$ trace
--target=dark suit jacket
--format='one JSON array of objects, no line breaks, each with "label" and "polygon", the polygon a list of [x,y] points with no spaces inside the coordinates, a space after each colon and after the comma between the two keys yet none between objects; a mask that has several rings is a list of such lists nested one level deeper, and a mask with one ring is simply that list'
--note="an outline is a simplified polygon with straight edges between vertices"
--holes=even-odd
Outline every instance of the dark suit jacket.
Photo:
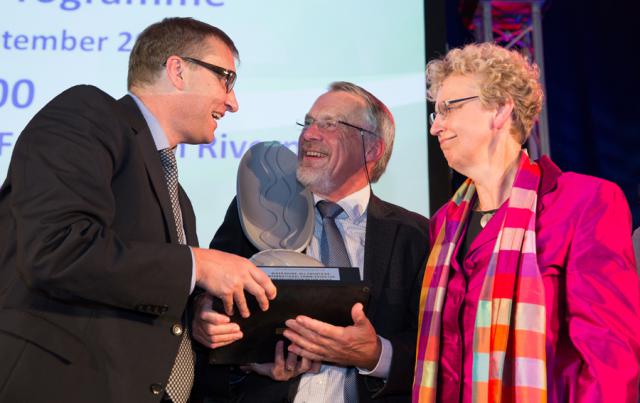
[{"label": "dark suit jacket", "polygon": [[[418,304],[424,263],[428,253],[428,220],[422,216],[381,200],[372,194],[367,211],[364,265],[364,280],[372,290],[371,297],[366,313],[378,334],[390,340],[393,346],[393,356],[388,380],[385,385],[379,378],[357,376],[360,402],[376,401],[385,402],[409,402],[414,368]],[[248,402],[275,402],[292,401],[300,378],[287,382],[277,382],[263,376],[249,375],[242,385],[235,386],[236,392],[230,394]],[[258,251],[243,234],[240,222],[235,198],[228,210],[224,221],[211,243],[210,247],[249,257]],[[227,387],[229,375],[223,368],[208,367],[199,362],[198,380],[199,388],[208,388],[212,396],[229,395]],[[226,401],[219,398],[213,401]]]},{"label": "dark suit jacket", "polygon": [[[160,160],[148,127],[133,99],[127,96],[117,101],[95,87],[79,86],[65,91],[38,112],[21,134],[13,152],[7,179],[0,190],[0,387],[0,402],[156,402],[160,400],[181,340],[172,333],[172,326],[180,323],[188,301],[192,266],[191,254],[187,246],[179,245]],[[193,210],[185,193],[180,189],[180,199],[188,243],[197,244]]]}]

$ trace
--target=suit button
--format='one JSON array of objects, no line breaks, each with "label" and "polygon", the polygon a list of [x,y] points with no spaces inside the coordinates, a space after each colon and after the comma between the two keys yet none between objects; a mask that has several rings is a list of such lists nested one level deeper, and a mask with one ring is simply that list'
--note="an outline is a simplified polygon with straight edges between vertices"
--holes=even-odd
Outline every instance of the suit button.
[{"label": "suit button", "polygon": [[150,386],[150,389],[154,396],[155,395],[159,395],[163,393],[164,389],[162,385],[163,384],[155,383]]},{"label": "suit button", "polygon": [[183,327],[179,324],[174,324],[171,330],[173,335],[177,336],[181,336],[183,332]]}]

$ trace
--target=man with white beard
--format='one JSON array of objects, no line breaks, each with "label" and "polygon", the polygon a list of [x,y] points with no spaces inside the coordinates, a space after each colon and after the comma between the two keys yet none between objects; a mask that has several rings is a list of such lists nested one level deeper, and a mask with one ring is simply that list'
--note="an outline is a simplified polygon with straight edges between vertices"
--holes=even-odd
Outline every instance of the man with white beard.
[{"label": "man with white beard", "polygon": [[[391,113],[383,103],[363,88],[347,82],[337,82],[330,85],[329,90],[318,98],[303,120],[299,142],[297,178],[313,193],[315,205],[315,230],[306,253],[320,260],[323,254],[323,217],[327,208],[331,210],[348,256],[348,265],[359,268],[361,277],[371,290],[371,298],[366,309],[359,302],[351,308],[353,326],[340,327],[302,316],[288,320],[284,335],[292,341],[286,353],[281,342],[276,344],[274,363],[249,365],[250,374],[229,372],[229,368],[201,363],[198,384],[209,402],[369,402],[410,402],[415,350],[418,300],[424,263],[428,250],[428,220],[422,216],[381,200],[371,193],[370,182],[376,182],[384,172],[392,152],[395,126]],[[204,295],[199,298],[193,326],[193,337],[206,347],[215,348],[234,342],[242,337],[242,330],[225,315],[211,310],[211,297]],[[243,234],[234,198],[222,225],[211,243],[211,247],[249,257],[258,251]]]}]

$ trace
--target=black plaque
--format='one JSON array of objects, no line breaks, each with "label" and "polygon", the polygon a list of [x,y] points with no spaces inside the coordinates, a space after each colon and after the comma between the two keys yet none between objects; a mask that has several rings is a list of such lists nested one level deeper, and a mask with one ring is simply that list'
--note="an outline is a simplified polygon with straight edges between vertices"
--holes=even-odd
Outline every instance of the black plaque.
[{"label": "black plaque", "polygon": [[[239,324],[244,335],[242,339],[229,345],[212,350],[210,354],[210,364],[237,364],[273,362],[276,342],[280,340],[287,340],[282,335],[285,325],[285,321],[303,315],[338,326],[348,326],[353,324],[351,317],[351,307],[358,302],[366,306],[370,292],[369,287],[361,281],[358,268],[276,267],[261,268],[269,274],[278,290],[277,297],[271,301],[268,311],[261,311],[254,297],[247,294],[247,301],[251,314],[249,318],[242,318],[237,312],[231,317],[231,321]],[[214,298],[213,310],[224,312],[222,301]]]}]

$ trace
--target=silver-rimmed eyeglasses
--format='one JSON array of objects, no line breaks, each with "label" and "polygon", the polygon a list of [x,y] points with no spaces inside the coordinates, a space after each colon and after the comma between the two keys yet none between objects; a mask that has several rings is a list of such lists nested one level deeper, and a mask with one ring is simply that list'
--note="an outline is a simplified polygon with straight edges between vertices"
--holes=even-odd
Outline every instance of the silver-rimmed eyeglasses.
[{"label": "silver-rimmed eyeglasses", "polygon": [[296,124],[300,126],[305,130],[309,129],[313,124],[316,124],[317,128],[322,131],[327,132],[332,132],[336,131],[338,124],[341,124],[351,128],[358,129],[361,133],[366,133],[378,135],[374,132],[363,128],[341,120],[331,119],[317,119],[317,120],[310,116],[306,116],[303,122],[296,122]]}]

